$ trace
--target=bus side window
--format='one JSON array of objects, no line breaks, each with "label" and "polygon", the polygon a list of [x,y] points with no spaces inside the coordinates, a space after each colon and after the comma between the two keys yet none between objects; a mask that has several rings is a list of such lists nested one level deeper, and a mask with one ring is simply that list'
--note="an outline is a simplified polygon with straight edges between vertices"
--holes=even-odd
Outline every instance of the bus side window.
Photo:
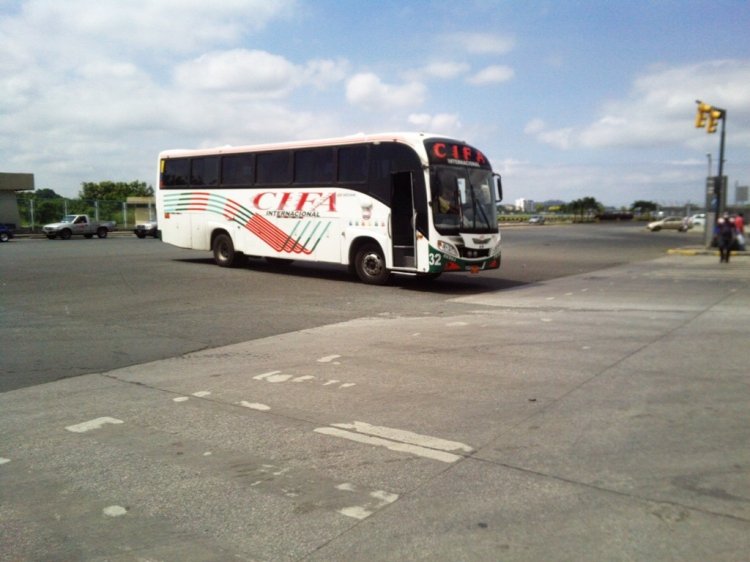
[{"label": "bus side window", "polygon": [[334,180],[333,157],[333,148],[325,148],[296,151],[294,155],[295,167],[294,178],[294,182],[300,184],[317,184],[330,183]]},{"label": "bus side window", "polygon": [[342,183],[360,183],[367,180],[367,172],[368,168],[367,155],[367,145],[358,145],[360,146],[342,147],[338,149],[338,181]]},{"label": "bus side window", "polygon": [[164,160],[164,171],[162,177],[162,185],[165,187],[172,187],[187,186],[188,182],[190,167],[190,160],[186,158],[178,158]]},{"label": "bus side window", "polygon": [[276,185],[289,184],[291,181],[291,151],[281,151],[257,154],[256,160],[257,166],[257,180],[259,184]]},{"label": "bus side window", "polygon": [[253,154],[238,154],[236,155],[227,155],[222,158],[221,167],[221,181],[224,186],[248,186],[253,184],[254,180]]},{"label": "bus side window", "polygon": [[205,157],[203,158],[193,158],[191,161],[191,177],[190,184],[196,186],[214,186],[218,184],[219,164],[219,157]]}]

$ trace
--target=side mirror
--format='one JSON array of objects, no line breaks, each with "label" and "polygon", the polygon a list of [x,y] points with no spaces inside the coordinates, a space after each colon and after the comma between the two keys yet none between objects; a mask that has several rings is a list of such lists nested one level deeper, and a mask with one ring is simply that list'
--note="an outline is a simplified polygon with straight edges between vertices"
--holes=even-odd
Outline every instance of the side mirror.
[{"label": "side mirror", "polygon": [[503,197],[502,182],[500,174],[494,174],[494,185],[496,202],[502,201]]}]

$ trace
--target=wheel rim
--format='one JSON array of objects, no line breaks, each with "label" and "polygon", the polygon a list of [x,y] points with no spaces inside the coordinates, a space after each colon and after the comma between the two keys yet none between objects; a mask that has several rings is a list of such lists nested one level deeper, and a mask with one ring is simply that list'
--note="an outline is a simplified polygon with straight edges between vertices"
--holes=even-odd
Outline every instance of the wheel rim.
[{"label": "wheel rim", "polygon": [[380,277],[383,273],[385,265],[381,256],[374,252],[369,252],[363,256],[362,265],[363,272],[368,276],[374,278]]}]

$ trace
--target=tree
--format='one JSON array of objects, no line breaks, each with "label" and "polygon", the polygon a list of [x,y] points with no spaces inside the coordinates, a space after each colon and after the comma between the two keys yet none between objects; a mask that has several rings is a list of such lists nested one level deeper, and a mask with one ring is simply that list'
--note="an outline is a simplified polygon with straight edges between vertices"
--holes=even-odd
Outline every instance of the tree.
[{"label": "tree", "polygon": [[637,200],[632,204],[631,209],[634,213],[639,215],[644,214],[649,214],[657,211],[659,207],[657,203],[651,201]]},{"label": "tree", "polygon": [[111,200],[124,202],[129,197],[137,196],[144,197],[154,196],[154,188],[144,182],[134,181],[129,183],[121,182],[104,181],[99,183],[87,182],[83,182],[79,195],[80,199],[99,200]]},{"label": "tree", "polygon": [[604,206],[592,197],[585,197],[583,198],[572,201],[565,206],[566,211],[575,215],[580,215],[580,220],[583,221],[585,216],[589,216],[596,215]]}]

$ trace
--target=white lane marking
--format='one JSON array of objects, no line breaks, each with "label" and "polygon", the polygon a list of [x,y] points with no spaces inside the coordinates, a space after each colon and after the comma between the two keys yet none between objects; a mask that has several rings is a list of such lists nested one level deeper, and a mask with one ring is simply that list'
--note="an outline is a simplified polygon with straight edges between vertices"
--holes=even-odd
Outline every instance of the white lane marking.
[{"label": "white lane marking", "polygon": [[65,427],[66,430],[77,433],[81,433],[100,428],[105,424],[121,424],[125,423],[121,420],[109,417],[101,417],[95,419]]},{"label": "white lane marking", "polygon": [[258,403],[253,403],[245,401],[242,401],[238,403],[244,407],[260,411],[267,411],[271,409],[270,407],[264,404]]},{"label": "white lane marking", "polygon": [[395,502],[398,498],[398,494],[391,493],[381,490],[375,490],[368,495],[378,501],[373,506],[369,503],[359,506],[353,506],[342,509],[338,511],[343,515],[357,519],[364,519],[370,516],[375,511],[391,503]]},{"label": "white lane marking", "polygon": [[292,379],[292,382],[304,382],[306,381],[315,379],[317,377],[310,375],[304,375]]},{"label": "white lane marking", "polygon": [[451,322],[446,324],[447,327],[458,327],[467,326],[468,324],[469,323],[458,321],[454,322]]},{"label": "white lane marking", "polygon": [[322,385],[325,386],[336,384],[340,382],[339,380],[328,380],[327,382]]},{"label": "white lane marking", "polygon": [[395,502],[399,498],[398,494],[392,493],[387,492],[382,490],[377,490],[370,493],[370,496],[381,501],[382,502],[381,506]]},{"label": "white lane marking", "polygon": [[351,387],[356,385],[356,383],[345,383],[339,386],[341,387],[338,388],[346,388]]},{"label": "white lane marking", "polygon": [[189,400],[189,397],[184,396],[180,396],[180,397],[173,398],[173,401],[176,402],[184,402]]},{"label": "white lane marking", "polygon": [[326,356],[318,359],[317,361],[321,363],[328,363],[332,361],[341,357],[340,355],[329,355],[331,356]]},{"label": "white lane marking", "polygon": [[212,393],[209,391],[199,391],[191,394],[193,395],[191,396],[200,397],[205,397],[210,395]]},{"label": "white lane marking", "polygon": [[124,515],[127,513],[127,509],[123,507],[116,505],[112,505],[114,506],[109,506],[103,509],[103,513],[108,516],[112,517],[116,517]]},{"label": "white lane marking", "polygon": [[354,491],[355,489],[354,485],[350,483],[342,483],[338,485],[337,484],[336,488],[343,491]]},{"label": "white lane marking", "polygon": [[282,371],[275,370],[277,371],[272,371],[252,377],[256,380],[262,380],[270,376],[280,373]]},{"label": "white lane marking", "polygon": [[419,434],[409,431],[379,426],[374,426],[365,422],[356,421],[351,424],[331,424],[332,426],[344,429],[352,429],[360,433],[366,434],[429,448],[447,451],[457,451],[472,452],[473,448],[463,443]]},{"label": "white lane marking", "polygon": [[331,427],[321,427],[314,430],[315,432],[331,436],[347,439],[353,441],[376,446],[381,446],[393,451],[409,453],[418,456],[448,463],[452,463],[457,461],[463,457],[449,453],[410,444],[395,442],[380,438],[347,431]]},{"label": "white lane marking", "polygon": [[12,460],[11,459],[5,458],[0,457],[0,465],[8,463]]},{"label": "white lane marking", "polygon": [[362,520],[370,516],[373,512],[368,510],[361,506],[354,506],[352,507],[344,508],[338,511],[341,514],[355,519]]}]

